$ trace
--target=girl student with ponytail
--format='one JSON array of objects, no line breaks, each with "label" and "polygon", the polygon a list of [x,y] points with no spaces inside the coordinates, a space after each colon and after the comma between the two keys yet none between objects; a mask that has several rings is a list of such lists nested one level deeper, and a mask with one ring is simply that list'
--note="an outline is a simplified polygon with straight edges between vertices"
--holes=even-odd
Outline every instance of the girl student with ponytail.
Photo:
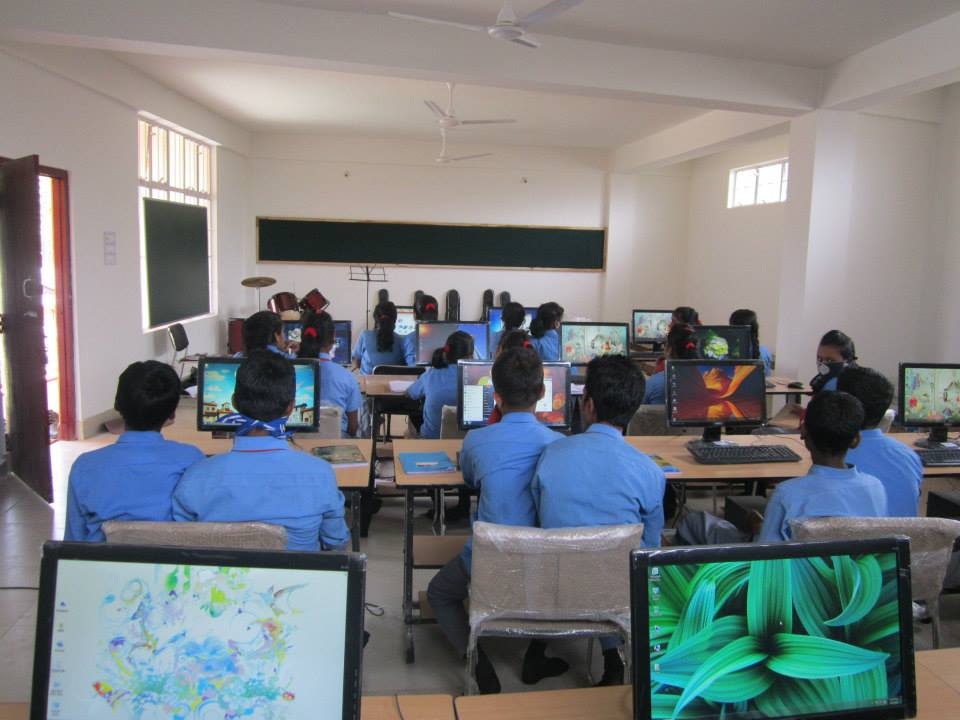
[{"label": "girl student with ponytail", "polygon": [[557,303],[551,301],[538,306],[537,314],[531,324],[530,329],[532,337],[531,342],[543,361],[556,361],[560,359],[560,344],[559,331],[565,309]]},{"label": "girl student with ponytail", "polygon": [[760,344],[759,337],[759,325],[757,315],[755,311],[748,309],[739,309],[730,314],[729,325],[749,326],[751,330],[752,341],[755,359],[762,359],[764,363],[765,375],[770,376],[772,372],[773,360],[768,348]]},{"label": "girl student with ponytail", "polygon": [[[504,331],[501,335],[497,345],[494,359],[498,358],[503,352],[515,348],[522,348],[533,349],[532,341],[528,332],[521,329],[514,329],[509,331]],[[495,405],[488,418],[487,423],[489,425],[499,423],[503,416],[499,405]],[[504,316],[506,316],[506,307],[505,305]]]},{"label": "girl student with ponytail", "polygon": [[[693,329],[690,325],[682,324],[674,324],[669,331],[665,346],[665,359],[697,359],[696,345],[693,339]],[[665,370],[660,370],[647,379],[642,404],[666,404],[666,397]]]},{"label": "girl student with ponytail", "polygon": [[472,336],[465,332],[456,331],[448,337],[445,345],[434,352],[431,367],[416,380],[406,391],[408,396],[415,400],[424,399],[423,423],[420,429],[420,438],[436,439],[440,437],[440,431],[443,405],[457,406],[457,361],[461,359],[472,359],[474,351],[474,342]]},{"label": "girl student with ponytail", "polygon": [[405,342],[405,339],[394,332],[397,318],[397,311],[394,303],[387,301],[379,304],[374,308],[375,329],[362,331],[352,354],[355,368],[359,368],[361,374],[372,374],[374,367],[381,365],[415,365],[415,359],[409,343]]},{"label": "girl student with ponytail", "polygon": [[348,369],[333,361],[336,338],[334,321],[328,313],[322,312],[317,315],[310,313],[303,318],[303,328],[298,358],[317,358],[321,364],[320,371],[320,396],[323,404],[340,407],[343,412],[342,433],[346,436],[355,437],[359,426],[358,416],[362,401],[359,384],[355,376]]}]

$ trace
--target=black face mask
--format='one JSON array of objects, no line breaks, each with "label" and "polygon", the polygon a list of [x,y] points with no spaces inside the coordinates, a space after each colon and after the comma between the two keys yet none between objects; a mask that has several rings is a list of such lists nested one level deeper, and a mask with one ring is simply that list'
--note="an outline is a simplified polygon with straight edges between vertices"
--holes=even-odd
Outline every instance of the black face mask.
[{"label": "black face mask", "polygon": [[819,362],[817,366],[818,374],[810,382],[811,387],[815,392],[819,392],[830,380],[839,376],[847,367],[848,363],[844,361],[836,362]]}]

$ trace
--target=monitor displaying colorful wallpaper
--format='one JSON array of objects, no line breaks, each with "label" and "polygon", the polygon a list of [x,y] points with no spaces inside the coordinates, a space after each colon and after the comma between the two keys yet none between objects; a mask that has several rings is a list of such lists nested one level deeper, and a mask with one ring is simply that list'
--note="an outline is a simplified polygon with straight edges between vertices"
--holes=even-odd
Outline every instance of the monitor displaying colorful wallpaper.
[{"label": "monitor displaying colorful wallpaper", "polygon": [[905,363],[900,366],[900,419],[903,424],[909,426],[960,425],[960,365]]},{"label": "monitor displaying colorful wallpaper", "polygon": [[673,314],[672,310],[646,310],[634,309],[632,319],[633,341],[637,343],[662,343],[668,335]]},{"label": "monitor displaying colorful wallpaper", "polygon": [[397,318],[394,331],[397,335],[405,336],[414,332],[416,328],[416,320],[414,308],[411,306],[397,306]]},{"label": "monitor displaying colorful wallpaper", "polygon": [[711,360],[742,359],[752,359],[754,355],[752,334],[750,326],[710,325],[693,326],[693,341],[697,347],[697,353],[700,358]]},{"label": "monitor displaying colorful wallpaper", "polygon": [[430,364],[435,351],[445,345],[450,335],[457,331],[466,332],[472,336],[474,341],[474,353],[472,359],[485,360],[489,359],[489,324],[485,322],[453,322],[440,321],[436,322],[418,322],[416,328],[416,364]]},{"label": "monitor displaying colorful wallpaper", "polygon": [[607,355],[629,355],[628,341],[629,327],[627,323],[596,323],[562,322],[561,327],[560,360],[575,364],[587,364],[595,357]]},{"label": "monitor displaying colorful wallpaper", "polygon": [[[461,429],[468,430],[472,428],[485,426],[494,407],[492,372],[493,362],[458,362],[458,416]],[[570,367],[569,363],[557,362],[543,362],[545,393],[536,406],[535,413],[539,422],[552,427],[569,427]]]},{"label": "monitor displaying colorful wallpaper", "polygon": [[761,424],[766,421],[766,394],[764,369],[762,361],[705,361],[695,360],[675,361],[667,360],[666,371],[668,421],[675,426],[707,426]]}]

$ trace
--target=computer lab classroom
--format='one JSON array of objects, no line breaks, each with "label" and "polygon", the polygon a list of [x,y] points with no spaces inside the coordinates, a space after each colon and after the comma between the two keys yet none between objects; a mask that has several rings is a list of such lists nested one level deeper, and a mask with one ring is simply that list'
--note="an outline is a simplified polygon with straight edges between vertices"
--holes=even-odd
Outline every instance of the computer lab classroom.
[{"label": "computer lab classroom", "polygon": [[[960,326],[953,316],[960,296],[960,0],[58,0],[0,0],[0,451],[0,718],[556,719],[960,718],[960,444]],[[273,312],[290,351],[315,331],[308,319],[326,311],[337,329],[330,360],[295,360],[296,402],[286,428],[249,423],[312,460],[341,494],[345,544],[315,551],[290,550],[284,522],[164,522],[119,510],[101,542],[66,541],[71,472],[78,458],[123,442],[118,379],[131,364],[155,360],[175,372],[181,397],[162,437],[196,447],[206,463],[242,444],[231,420],[245,367],[245,319]],[[616,521],[562,527],[496,522],[461,455],[471,433],[487,433],[504,305],[524,306],[526,329],[547,302],[561,306],[553,357],[544,357],[538,329],[513,356],[541,354],[546,392],[533,414],[561,436],[544,454],[600,427],[588,369],[617,356],[646,384],[660,372],[666,395],[603,435],[663,487],[662,530]],[[761,541],[760,528],[780,484],[817,472],[817,418],[865,405],[834,386],[851,368],[872,368],[894,389],[876,431],[918,466],[915,514],[795,512],[790,539]],[[406,393],[460,329],[473,337],[473,351],[455,365],[457,401],[444,403],[438,438],[423,438],[427,404]],[[431,581],[473,552],[461,581],[467,652],[455,648],[428,597]],[[363,373],[354,357],[390,302],[407,359]],[[319,389],[331,363],[351,375],[360,393],[355,434]],[[640,480],[591,472],[589,456],[576,463],[586,487]],[[677,324],[690,330],[679,360],[666,335]],[[730,322],[742,308],[756,313],[753,327]],[[550,481],[526,470],[523,493]]]}]

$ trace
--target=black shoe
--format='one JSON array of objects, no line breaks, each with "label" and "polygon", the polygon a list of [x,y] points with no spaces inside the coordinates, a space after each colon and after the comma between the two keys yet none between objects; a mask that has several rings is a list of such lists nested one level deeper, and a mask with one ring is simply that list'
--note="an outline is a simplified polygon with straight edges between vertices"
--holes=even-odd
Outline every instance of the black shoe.
[{"label": "black shoe", "polygon": [[624,683],[624,678],[625,668],[618,649],[610,649],[603,651],[604,671],[601,679],[594,687],[599,687],[621,685]]},{"label": "black shoe", "polygon": [[545,656],[546,644],[542,641],[533,640],[530,644],[524,658],[521,679],[526,685],[533,685],[547,678],[560,676],[569,670],[569,664],[561,658],[549,658]]},{"label": "black shoe", "polygon": [[495,670],[491,662],[482,649],[478,647],[477,652],[477,660],[475,672],[475,676],[480,694],[497,694],[501,692],[501,685]]}]

